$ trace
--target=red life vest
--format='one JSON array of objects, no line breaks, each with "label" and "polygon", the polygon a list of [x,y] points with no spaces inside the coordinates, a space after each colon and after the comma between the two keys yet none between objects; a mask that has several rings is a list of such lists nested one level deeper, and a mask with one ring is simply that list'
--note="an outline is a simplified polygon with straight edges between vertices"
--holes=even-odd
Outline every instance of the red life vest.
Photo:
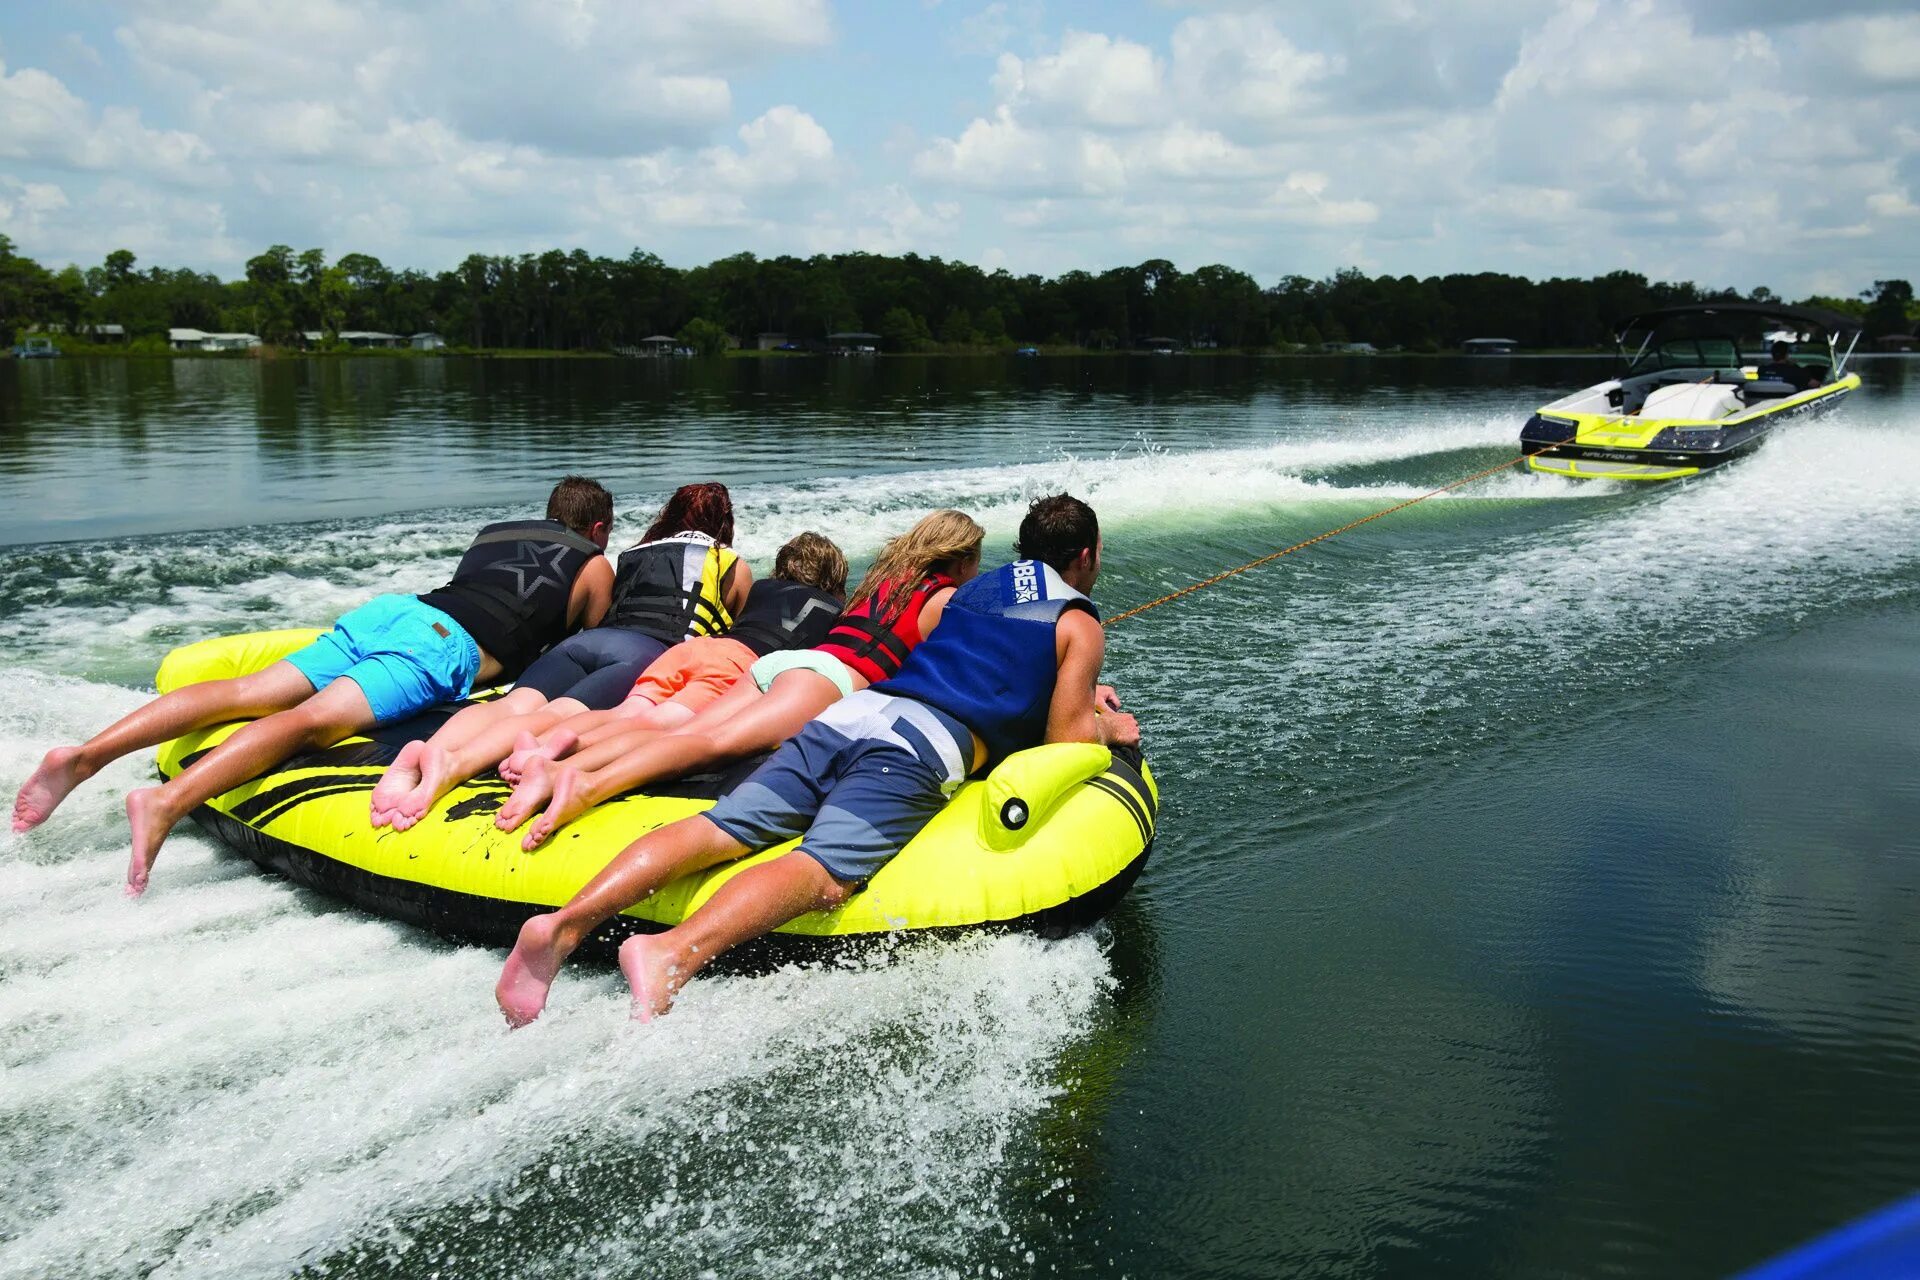
[{"label": "red life vest", "polygon": [[928,574],[897,610],[885,617],[876,617],[874,613],[892,592],[895,584],[883,583],[876,592],[844,613],[818,649],[835,657],[872,684],[891,678],[898,673],[910,652],[922,641],[919,618],[933,594],[956,585],[955,579],[937,572]]}]

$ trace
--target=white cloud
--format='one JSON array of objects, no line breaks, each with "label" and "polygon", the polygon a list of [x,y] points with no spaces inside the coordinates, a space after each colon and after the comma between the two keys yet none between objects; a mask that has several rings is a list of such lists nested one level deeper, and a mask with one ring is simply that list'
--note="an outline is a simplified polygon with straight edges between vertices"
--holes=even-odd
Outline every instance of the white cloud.
[{"label": "white cloud", "polygon": [[1920,216],[1920,204],[1916,204],[1905,191],[1891,192],[1878,192],[1869,196],[1866,202],[1869,212],[1879,218],[1904,218]]},{"label": "white cloud", "polygon": [[[1382,0],[1299,7],[1226,0],[1112,7],[1106,30],[1050,27],[1040,0],[907,6],[839,45],[828,0],[573,0],[557,7],[524,0],[304,0],[296,5],[208,0],[187,7],[142,0],[125,8],[113,40],[49,35],[31,57],[13,31],[0,75],[0,216],[29,253],[94,261],[109,248],[229,271],[268,242],[374,252],[397,262],[439,267],[469,252],[524,252],[567,243],[614,254],[640,243],[685,263],[732,251],[927,250],[977,259],[991,247],[1025,271],[1108,265],[1130,255],[1227,262],[1268,276],[1360,263],[1419,273],[1490,268],[1558,275],[1632,267],[1706,281],[1740,278],[1794,292],[1814,276],[1871,279],[1894,273],[1920,211],[1920,15],[1861,0],[1835,0],[1814,19],[1790,0],[1483,0],[1448,7]],[[953,59],[955,42],[994,61]]]},{"label": "white cloud", "polygon": [[1229,127],[1249,128],[1262,135],[1296,127],[1298,114],[1315,107],[1314,87],[1344,68],[1344,59],[1298,48],[1265,13],[1230,12],[1189,18],[1177,25],[1171,38],[1175,87],[1187,109]]},{"label": "white cloud", "polygon": [[96,113],[54,76],[30,66],[10,74],[0,62],[0,159],[30,161],[53,168],[87,171],[133,171],[187,184],[221,180],[225,176],[212,165],[212,152],[200,138],[191,133],[147,128],[135,110],[115,106]]},{"label": "white cloud", "polygon": [[1056,53],[1024,60],[1012,54],[1001,55],[992,83],[999,101],[1012,108],[1032,107],[1052,118],[1097,129],[1126,129],[1147,126],[1162,118],[1166,109],[1161,67],[1151,50],[1140,44],[1099,34],[1069,30]]}]

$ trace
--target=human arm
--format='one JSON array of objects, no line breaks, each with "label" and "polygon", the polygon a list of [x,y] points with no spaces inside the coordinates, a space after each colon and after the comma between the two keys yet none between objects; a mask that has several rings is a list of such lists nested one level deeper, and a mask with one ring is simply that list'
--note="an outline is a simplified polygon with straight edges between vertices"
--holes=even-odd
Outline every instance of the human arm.
[{"label": "human arm", "polygon": [[1095,686],[1104,657],[1104,628],[1091,614],[1076,610],[1061,616],[1055,631],[1059,669],[1049,713],[1047,739],[1049,743],[1088,742],[1114,746],[1136,745],[1139,741],[1139,725],[1134,717],[1118,710],[1118,698],[1110,686]]},{"label": "human arm", "polygon": [[614,578],[613,566],[604,556],[595,556],[577,575],[570,594],[568,612],[570,630],[578,630],[597,626],[610,607]]},{"label": "human arm", "polygon": [[751,568],[744,559],[736,559],[727,571],[722,586],[722,599],[729,615],[737,617],[745,607],[752,583]]}]

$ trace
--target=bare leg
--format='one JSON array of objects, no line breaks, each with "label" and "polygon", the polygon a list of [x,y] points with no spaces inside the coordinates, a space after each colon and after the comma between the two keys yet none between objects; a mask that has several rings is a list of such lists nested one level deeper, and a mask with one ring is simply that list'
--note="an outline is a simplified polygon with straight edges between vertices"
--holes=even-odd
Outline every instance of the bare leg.
[{"label": "bare leg", "polygon": [[296,708],[272,714],[248,724],[165,785],[131,792],[126,801],[133,842],[126,887],[131,896],[143,892],[161,845],[173,826],[198,806],[259,775],[303,749],[327,746],[376,723],[361,687],[348,678],[340,678]]},{"label": "bare leg", "polygon": [[442,742],[439,733],[429,740],[419,762],[419,779],[413,787],[393,803],[392,824],[396,830],[405,830],[417,824],[452,787],[490,768],[504,758],[521,732],[539,733],[558,722],[586,710],[583,704],[565,696],[548,701],[531,712],[495,718],[478,726],[472,734],[459,742]]},{"label": "bare leg", "polygon": [[615,708],[601,711],[584,710],[538,735],[525,733],[515,739],[512,751],[499,767],[500,777],[517,784],[536,755],[550,761],[564,758],[582,743],[592,743],[606,737],[624,733],[637,724],[651,725],[650,716],[655,704],[630,698]]},{"label": "bare leg", "polygon": [[598,752],[613,750],[615,739],[573,757],[569,764],[587,770],[565,808],[553,805],[535,822],[522,843],[529,852],[586,809],[614,795],[664,779],[675,778],[778,746],[840,697],[831,681],[813,672],[793,671],[778,676],[769,692],[704,734],[695,730],[702,720],[697,716],[688,731],[660,737],[597,768],[590,768]]},{"label": "bare leg", "polygon": [[652,832],[629,845],[560,910],[530,919],[523,927],[496,986],[496,999],[511,1026],[520,1027],[534,1020],[543,1009],[551,985],[566,957],[601,923],[644,898],[675,877],[742,856],[747,849],[703,817],[695,815]]},{"label": "bare leg", "polygon": [[191,731],[230,721],[260,717],[295,706],[313,694],[312,684],[292,664],[282,661],[247,676],[190,685],[167,693],[126,716],[79,747],[58,747],[49,752],[18,793],[12,813],[12,830],[19,834],[45,820],[76,786],[122,755],[174,739]]},{"label": "bare leg", "polygon": [[852,887],[833,878],[816,860],[797,849],[769,863],[747,869],[732,878],[684,922],[662,934],[632,936],[619,948],[620,965],[633,991],[632,1017],[643,1022],[668,1011],[680,988],[698,971],[736,945],[762,935],[807,912],[840,905]]}]

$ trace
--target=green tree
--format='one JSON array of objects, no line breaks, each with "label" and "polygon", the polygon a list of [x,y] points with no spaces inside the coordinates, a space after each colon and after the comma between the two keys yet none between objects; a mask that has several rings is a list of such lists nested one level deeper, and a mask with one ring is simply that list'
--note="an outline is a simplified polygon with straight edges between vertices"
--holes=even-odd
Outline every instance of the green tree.
[{"label": "green tree", "polygon": [[896,306],[887,310],[882,317],[876,331],[881,337],[883,346],[888,350],[898,352],[910,352],[919,349],[923,342],[926,329],[924,321],[903,306]]},{"label": "green tree", "polygon": [[724,355],[732,342],[726,329],[718,323],[703,317],[698,317],[687,322],[677,334],[677,341],[693,348],[697,355],[709,358]]},{"label": "green tree", "polygon": [[972,315],[963,307],[955,306],[948,310],[938,329],[938,338],[941,343],[952,346],[968,345],[978,341],[978,336],[974,330]]},{"label": "green tree", "polygon": [[294,295],[294,251],[287,245],[275,245],[247,262],[245,268],[252,331],[268,343],[290,343],[295,336]]},{"label": "green tree", "polygon": [[1864,324],[1869,337],[1878,337],[1890,334],[1912,333],[1912,321],[1909,314],[1914,302],[1914,289],[1910,282],[1902,279],[1875,280],[1872,290],[1863,292],[1862,296],[1872,299],[1864,317]]}]

